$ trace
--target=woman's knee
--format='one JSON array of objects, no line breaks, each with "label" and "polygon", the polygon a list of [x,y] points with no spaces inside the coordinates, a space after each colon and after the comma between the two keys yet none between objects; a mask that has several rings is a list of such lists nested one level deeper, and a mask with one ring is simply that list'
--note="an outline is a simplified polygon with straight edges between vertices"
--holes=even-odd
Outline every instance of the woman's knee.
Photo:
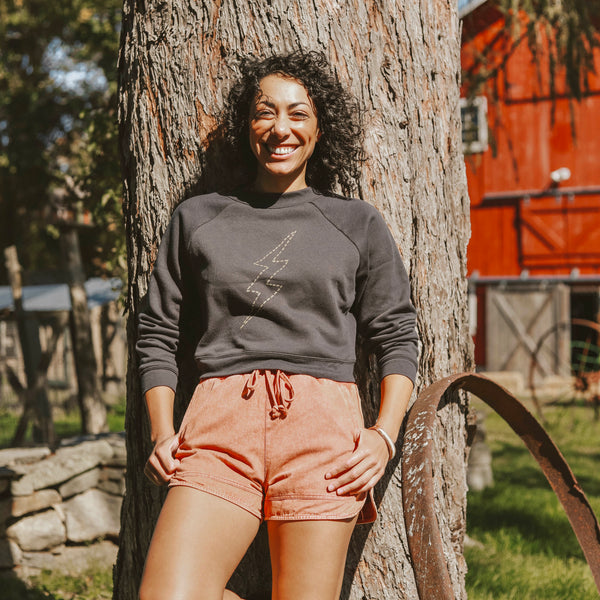
[{"label": "woman's knee", "polygon": [[240,597],[224,589],[220,586],[212,586],[207,582],[197,586],[181,586],[173,585],[169,582],[162,583],[142,580],[138,595],[139,600],[236,600]]}]

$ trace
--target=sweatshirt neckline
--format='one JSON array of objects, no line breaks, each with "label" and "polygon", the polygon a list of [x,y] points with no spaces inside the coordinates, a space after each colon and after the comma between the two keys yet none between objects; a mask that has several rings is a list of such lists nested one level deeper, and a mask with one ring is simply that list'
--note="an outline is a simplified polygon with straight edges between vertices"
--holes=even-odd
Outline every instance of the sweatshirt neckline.
[{"label": "sweatshirt neckline", "polygon": [[302,189],[288,192],[280,193],[261,192],[245,189],[236,190],[235,197],[241,201],[255,208],[284,208],[293,206],[307,202],[315,197],[315,192],[310,186]]}]

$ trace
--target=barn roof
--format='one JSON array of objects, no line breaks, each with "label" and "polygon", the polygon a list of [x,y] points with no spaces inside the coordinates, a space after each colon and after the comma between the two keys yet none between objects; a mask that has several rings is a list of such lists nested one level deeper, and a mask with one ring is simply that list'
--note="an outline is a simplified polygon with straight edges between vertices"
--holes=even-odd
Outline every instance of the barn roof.
[{"label": "barn roof", "polygon": [[[71,307],[68,284],[49,284],[45,285],[23,286],[23,302],[25,311],[40,312],[69,311]],[[104,305],[119,297],[121,285],[121,281],[116,278],[109,279],[91,278],[85,284],[89,309]],[[10,286],[0,286],[0,309],[13,309],[13,300]]]},{"label": "barn roof", "polygon": [[474,10],[478,7],[486,2],[488,0],[458,0],[459,17],[462,18]]}]

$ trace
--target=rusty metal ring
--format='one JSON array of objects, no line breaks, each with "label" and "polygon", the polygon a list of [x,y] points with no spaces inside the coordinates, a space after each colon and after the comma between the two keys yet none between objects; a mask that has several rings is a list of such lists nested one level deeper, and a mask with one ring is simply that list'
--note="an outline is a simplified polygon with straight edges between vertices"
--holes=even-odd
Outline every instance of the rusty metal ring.
[{"label": "rusty metal ring", "polygon": [[443,395],[448,391],[463,389],[478,396],[499,414],[520,437],[539,464],[548,481],[562,504],[592,572],[597,587],[600,592],[600,527],[584,493],[564,458],[546,431],[526,408],[508,391],[484,376],[472,373],[461,373],[444,378],[432,384],[420,394],[408,415],[402,455],[402,482],[404,515],[409,548],[420,600],[455,600],[445,557],[434,502],[434,479],[436,470],[433,459],[433,434],[437,410]]}]

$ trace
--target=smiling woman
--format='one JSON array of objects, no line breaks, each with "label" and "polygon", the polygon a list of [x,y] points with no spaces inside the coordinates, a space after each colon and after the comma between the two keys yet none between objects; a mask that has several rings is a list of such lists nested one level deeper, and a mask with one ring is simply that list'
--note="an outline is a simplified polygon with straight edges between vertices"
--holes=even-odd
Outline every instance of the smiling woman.
[{"label": "smiling woman", "polygon": [[320,137],[318,121],[314,105],[305,87],[297,80],[277,74],[267,76],[261,80],[259,92],[250,112],[250,146],[257,160],[257,174],[255,182],[257,188],[270,192],[282,192],[299,190],[306,187],[306,166]]},{"label": "smiling woman", "polygon": [[[137,350],[154,447],[144,471],[153,484],[170,486],[149,550],[140,591],[141,600],[172,598],[238,598],[224,587],[254,537],[262,520],[267,520],[273,577],[273,599],[339,599],[348,544],[355,524],[373,521],[377,515],[371,491],[395,453],[395,442],[410,397],[417,368],[416,318],[406,272],[388,227],[372,204],[331,193],[336,183],[347,189],[358,172],[361,132],[356,104],[340,85],[321,54],[300,52],[244,63],[242,76],[230,94],[222,128],[233,149],[229,156],[247,165],[247,184],[230,192],[205,194],[180,203],[163,238],[149,286],[147,309],[140,316]],[[174,430],[172,411],[178,376],[176,357],[186,304],[202,311],[194,355],[201,377],[178,432]],[[354,373],[357,332],[377,356],[382,380],[379,417],[374,428],[365,428]]]},{"label": "smiling woman", "polygon": [[[221,124],[224,140],[230,151],[226,157],[233,172],[242,169],[241,179],[250,186],[257,175],[256,157],[248,139],[252,119],[256,115],[252,110],[261,95],[261,84],[266,83],[266,79],[280,78],[287,82],[299,85],[301,89],[292,86],[305,103],[308,99],[310,111],[318,119],[318,141],[306,163],[306,184],[324,192],[334,192],[338,184],[345,194],[352,194],[360,177],[360,165],[364,158],[362,112],[354,97],[343,87],[338,79],[332,72],[324,55],[316,52],[297,52],[287,55],[275,55],[262,60],[247,58],[241,64],[241,75],[230,90],[221,119]],[[299,107],[300,111],[307,112],[307,108]],[[273,107],[264,107],[273,111]]]}]

